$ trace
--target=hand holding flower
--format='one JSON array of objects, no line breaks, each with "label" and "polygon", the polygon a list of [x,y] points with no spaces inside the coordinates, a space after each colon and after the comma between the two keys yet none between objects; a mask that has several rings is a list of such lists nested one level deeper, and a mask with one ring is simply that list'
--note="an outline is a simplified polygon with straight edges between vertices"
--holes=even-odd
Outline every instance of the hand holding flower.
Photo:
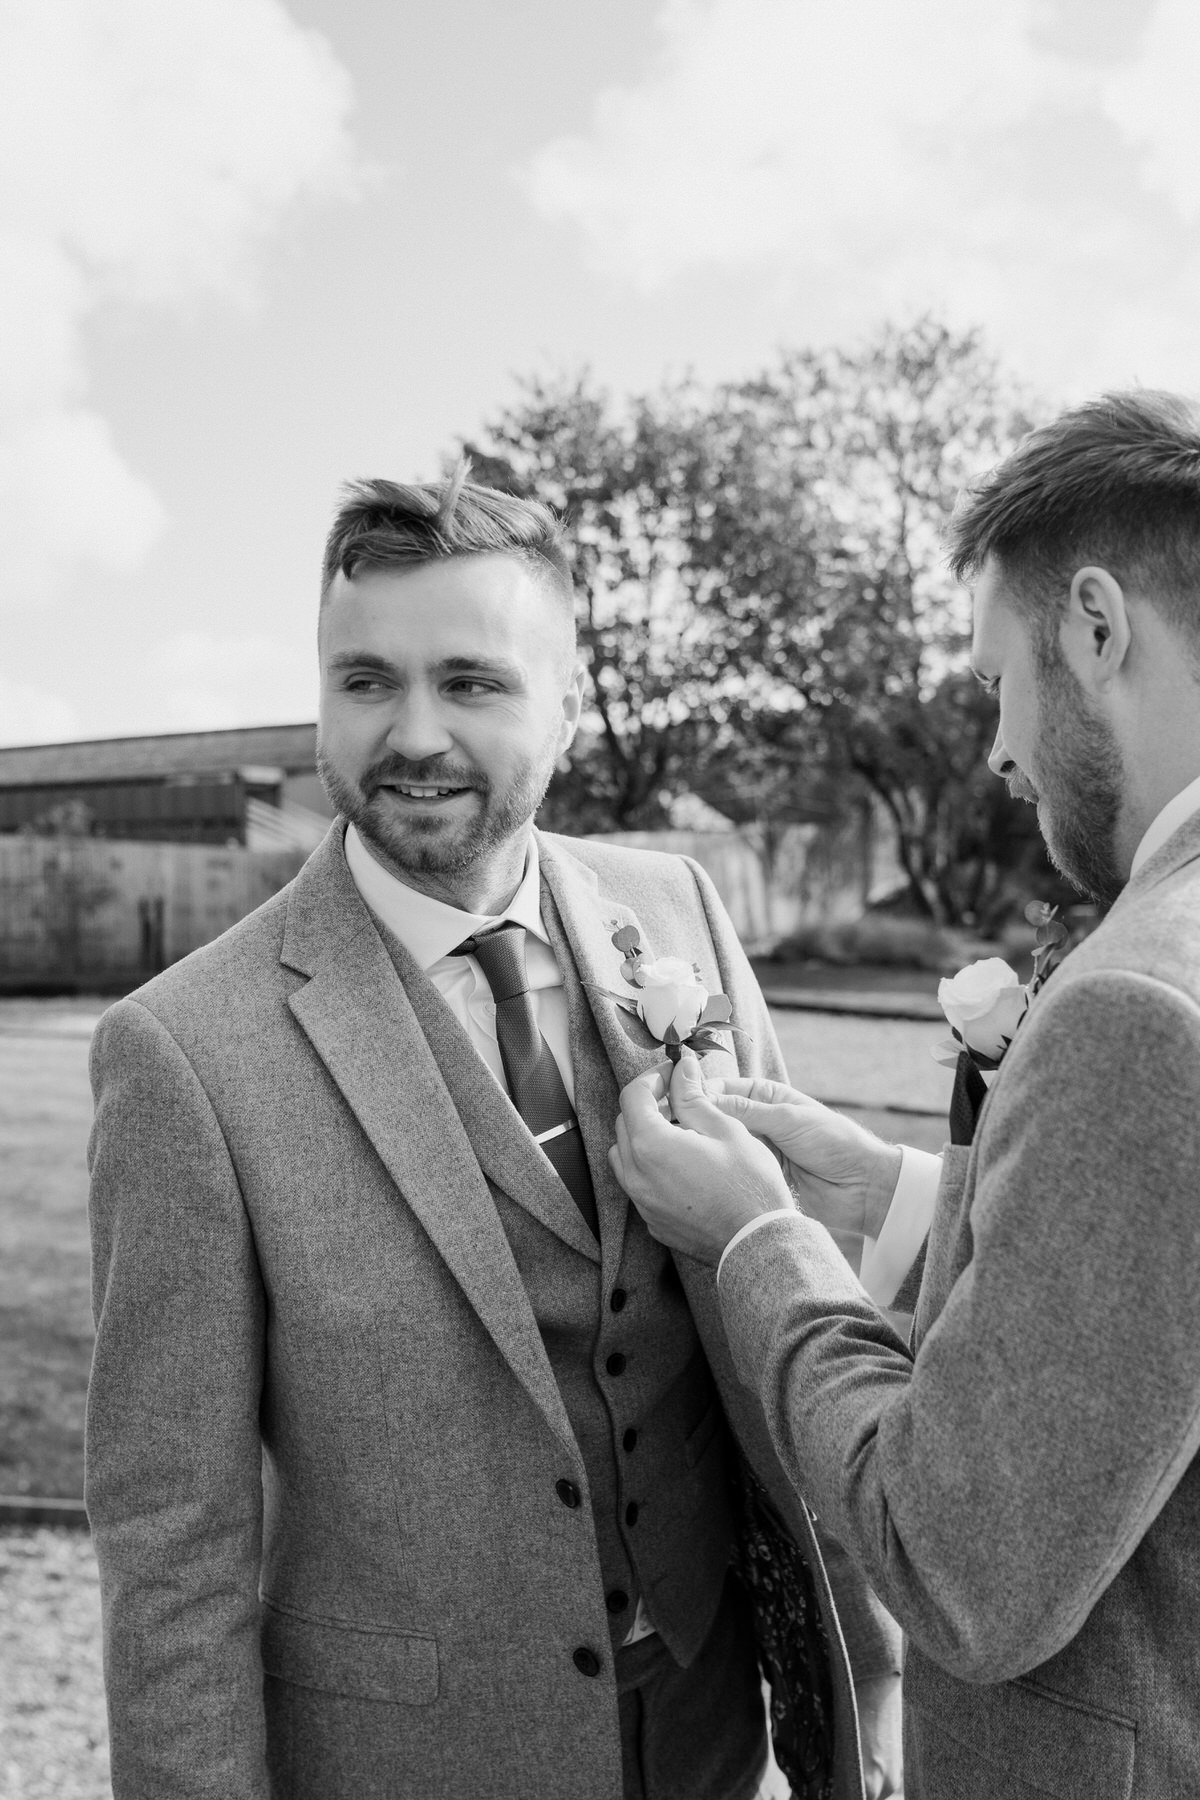
[{"label": "hand holding flower", "polygon": [[613,1172],[640,1212],[653,1236],[668,1246],[706,1262],[716,1263],[728,1242],[742,1226],[760,1214],[795,1206],[772,1150],[706,1098],[698,1059],[685,1051],[671,1080],[670,1098],[682,1129],[669,1123],[659,1108],[667,1089],[661,1073],[653,1071],[634,1080],[623,1091],[614,1147],[609,1152]]}]

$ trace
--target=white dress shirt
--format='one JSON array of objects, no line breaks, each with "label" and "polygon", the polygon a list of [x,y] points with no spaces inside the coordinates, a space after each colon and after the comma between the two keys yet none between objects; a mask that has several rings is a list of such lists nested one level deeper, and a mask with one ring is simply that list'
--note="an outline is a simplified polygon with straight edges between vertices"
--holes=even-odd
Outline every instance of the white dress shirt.
[{"label": "white dress shirt", "polygon": [[539,857],[535,840],[531,836],[523,879],[509,905],[498,915],[474,915],[413,889],[385,870],[372,855],[352,824],[345,837],[346,860],[356,887],[369,909],[405,947],[441,993],[501,1087],[508,1092],[495,1027],[495,1007],[490,988],[475,958],[453,954],[456,947],[469,937],[508,920],[526,929],[526,965],[538,1023],[559,1069],[569,1098],[574,1106],[574,1081],[570,1050],[568,1016],[562,977],[541,918]]},{"label": "white dress shirt", "polygon": [[[889,1306],[928,1231],[934,1213],[941,1170],[941,1158],[904,1145],[900,1175],[878,1239],[865,1238],[859,1277],[869,1297],[880,1307]],[[1131,876],[1184,824],[1200,809],[1200,776],[1175,795],[1155,817],[1141,839],[1132,859]],[[721,1264],[737,1242],[758,1227],[787,1214],[781,1211],[761,1215],[747,1224],[730,1240],[721,1258]]]},{"label": "white dress shirt", "polygon": [[1144,862],[1161,847],[1195,812],[1200,811],[1200,777],[1197,777],[1172,798],[1158,813],[1143,836],[1133,857],[1130,875],[1135,874]]},{"label": "white dress shirt", "polygon": [[[475,958],[452,953],[466,938],[509,920],[526,928],[526,967],[538,1025],[552,1052],[573,1107],[575,1094],[567,1005],[562,976],[541,917],[540,867],[536,841],[531,835],[523,878],[509,905],[498,915],[474,915],[413,889],[385,870],[371,854],[352,824],[345,834],[345,857],[354,883],[368,908],[404,946],[441,993],[500,1086],[508,1092],[495,1026],[496,1007],[488,984]],[[639,1594],[633,1624],[623,1643],[631,1644],[655,1632]]]}]

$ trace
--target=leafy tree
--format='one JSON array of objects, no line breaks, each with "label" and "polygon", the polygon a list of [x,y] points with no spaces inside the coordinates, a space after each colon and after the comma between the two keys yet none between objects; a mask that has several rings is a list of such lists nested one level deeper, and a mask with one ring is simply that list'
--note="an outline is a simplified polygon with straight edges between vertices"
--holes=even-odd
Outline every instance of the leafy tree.
[{"label": "leafy tree", "polygon": [[527,381],[518,402],[495,420],[482,444],[466,442],[477,479],[513,492],[535,494],[564,514],[570,531],[580,610],[580,642],[591,663],[592,687],[585,727],[571,766],[555,783],[550,806],[580,824],[603,818],[609,829],[653,828],[664,823],[670,797],[690,788],[726,683],[741,684],[704,605],[714,572],[688,552],[687,520],[696,496],[712,480],[706,400],[690,389],[667,396],[634,400],[622,415],[585,374],[567,382]]},{"label": "leafy tree", "polygon": [[944,569],[940,534],[961,485],[1002,456],[1029,424],[1021,397],[973,331],[957,333],[928,316],[906,327],[886,326],[860,350],[786,351],[754,379],[706,390],[689,380],[618,406],[585,374],[564,381],[531,380],[476,443],[467,443],[480,480],[545,499],[564,513],[573,543],[583,640],[595,683],[579,754],[551,790],[550,817],[577,830],[658,826],[672,795],[691,789],[737,820],[759,824],[767,847],[786,822],[855,806],[869,792],[892,820],[912,907],[938,920],[988,923],[1007,903],[1003,860],[1022,839],[1013,802],[986,768],[995,711],[966,671],[970,606]]}]

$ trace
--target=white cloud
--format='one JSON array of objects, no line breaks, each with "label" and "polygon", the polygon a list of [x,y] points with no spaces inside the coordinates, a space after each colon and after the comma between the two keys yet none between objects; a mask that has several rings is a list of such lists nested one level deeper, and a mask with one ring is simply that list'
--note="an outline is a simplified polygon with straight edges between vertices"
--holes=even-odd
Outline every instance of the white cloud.
[{"label": "white cloud", "polygon": [[6,525],[0,549],[0,599],[28,601],[53,597],[80,563],[124,571],[137,565],[164,522],[160,504],[146,481],[126,465],[105,421],[89,406],[81,331],[91,311],[107,301],[190,305],[203,294],[243,298],[254,290],[255,252],[300,201],[352,193],[356,172],[346,125],[351,99],[349,79],[319,35],[300,28],[275,0],[7,0],[0,17],[0,505]]},{"label": "white cloud", "polygon": [[146,733],[226,728],[267,723],[288,723],[315,718],[317,702],[317,659],[314,618],[312,633],[303,641],[285,642],[268,634],[222,635],[192,631],[177,634],[150,648],[139,664],[138,713],[128,729]]},{"label": "white cloud", "polygon": [[28,683],[12,680],[0,673],[0,743],[12,745],[61,742],[79,738],[81,730],[79,716],[71,705],[57,696]]},{"label": "white cloud", "polygon": [[1054,384],[1125,380],[1142,371],[1161,381],[1200,382],[1200,352],[1189,331],[1200,297],[1200,115],[1192,90],[1200,56],[1200,10],[1186,0],[938,0],[670,0],[660,11],[660,62],[640,83],[603,92],[587,133],[546,144],[522,174],[528,195],[543,214],[578,226],[592,267],[650,292],[706,269],[749,272],[768,290],[776,284],[781,322],[812,337],[842,335],[883,315],[934,304],[962,321],[983,321],[1031,374]]}]

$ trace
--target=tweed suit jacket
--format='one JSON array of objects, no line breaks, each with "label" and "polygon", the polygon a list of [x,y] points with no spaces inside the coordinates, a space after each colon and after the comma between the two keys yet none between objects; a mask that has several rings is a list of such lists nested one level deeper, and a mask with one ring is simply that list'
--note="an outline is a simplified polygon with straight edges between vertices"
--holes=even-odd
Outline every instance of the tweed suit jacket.
[{"label": "tweed suit jacket", "polygon": [[[338,826],[292,884],[248,919],[105,1014],[93,1045],[96,1118],[91,1148],[96,1348],[88,1418],[87,1501],[100,1565],[115,1800],[490,1796],[621,1800],[620,1756],[612,1663],[590,1680],[571,1662],[574,1647],[609,1642],[599,1558],[586,1513],[561,1505],[555,1483],[585,1484],[585,1470],[488,1182],[578,1249],[598,1253],[523,1125],[446,1011],[442,1070],[388,950],[348,875]],[[753,1038],[745,1067],[778,1072],[770,1021],[731,928],[702,872],[680,859],[542,837],[539,850],[570,1010],[590,1006],[609,1062],[602,1084],[576,1062],[577,1110],[590,1143],[611,1143],[613,1120],[588,1111],[656,1057],[633,1043],[600,989],[619,985],[612,929],[636,920],[649,950],[695,957],[709,981],[729,993]],[[680,1269],[729,1421],[812,1563],[834,1655],[839,1798],[862,1792],[847,1652],[810,1518],[776,1463],[759,1406],[733,1373],[709,1271],[690,1263]],[[881,1672],[896,1654],[860,1577],[840,1575],[859,1677]],[[626,1206],[602,1154],[592,1165],[600,1205]]]},{"label": "tweed suit jacket", "polygon": [[1200,1792],[1200,1079],[1200,818],[1193,817],[1139,870],[1099,929],[1064,962],[1028,1012],[988,1096],[972,1149],[947,1152],[909,1352],[851,1282],[818,1226],[793,1217],[751,1235],[729,1255],[721,1282],[722,1309],[739,1370],[758,1388],[784,1464],[863,1567],[908,1634],[905,1683],[906,1800],[1183,1800]]}]

